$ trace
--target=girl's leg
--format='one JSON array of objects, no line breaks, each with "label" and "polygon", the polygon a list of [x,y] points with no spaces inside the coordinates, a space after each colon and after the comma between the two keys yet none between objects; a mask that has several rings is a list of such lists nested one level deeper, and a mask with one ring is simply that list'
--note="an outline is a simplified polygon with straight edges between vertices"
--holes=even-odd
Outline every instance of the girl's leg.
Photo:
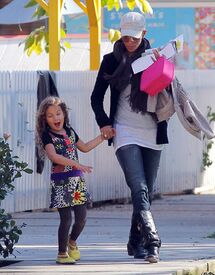
[{"label": "girl's leg", "polygon": [[75,222],[74,222],[70,236],[69,242],[68,251],[69,256],[76,260],[79,260],[81,256],[78,248],[76,242],[77,239],[81,233],[85,225],[86,221],[87,210],[87,206],[85,203],[84,205],[80,205],[74,206],[74,208]]},{"label": "girl's leg", "polygon": [[85,204],[79,205],[77,205],[73,207],[74,211],[75,221],[72,227],[72,230],[70,236],[70,243],[75,242],[81,233],[86,223],[87,209],[87,207],[86,202]]},{"label": "girl's leg", "polygon": [[64,208],[59,208],[58,210],[60,217],[60,223],[58,231],[58,240],[59,254],[64,254],[67,252],[68,236],[70,228],[72,222],[72,218],[71,207],[66,207]]}]

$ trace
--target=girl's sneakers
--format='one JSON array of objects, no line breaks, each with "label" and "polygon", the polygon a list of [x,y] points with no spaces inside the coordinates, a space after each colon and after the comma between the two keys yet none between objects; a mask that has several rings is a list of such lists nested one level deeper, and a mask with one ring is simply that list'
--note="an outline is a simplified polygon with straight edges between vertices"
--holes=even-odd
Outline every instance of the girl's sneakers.
[{"label": "girl's sneakers", "polygon": [[68,246],[68,252],[69,256],[75,260],[76,261],[80,260],[80,252],[77,246],[78,245],[74,245],[74,246],[69,243]]},{"label": "girl's sneakers", "polygon": [[75,264],[76,260],[68,255],[69,254],[61,255],[58,254],[56,261],[57,264]]}]

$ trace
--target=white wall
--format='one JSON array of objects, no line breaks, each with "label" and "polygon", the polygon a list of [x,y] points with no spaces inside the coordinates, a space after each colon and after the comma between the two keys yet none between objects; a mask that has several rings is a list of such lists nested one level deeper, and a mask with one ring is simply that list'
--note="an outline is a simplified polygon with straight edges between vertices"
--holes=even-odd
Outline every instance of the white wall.
[{"label": "white wall", "polygon": [[[18,155],[22,160],[28,162],[30,167],[35,171],[34,136],[35,120],[37,97],[37,72],[0,72],[0,136],[2,136],[4,131],[12,134],[10,142],[14,155]],[[169,123],[169,145],[165,146],[162,156],[160,168],[156,188],[156,192],[165,193],[173,193],[204,186],[215,187],[214,176],[214,164],[204,173],[201,172],[203,142],[188,134],[181,125],[175,114]],[[90,97],[97,72],[85,72],[60,72],[56,73],[57,86],[60,95],[67,103],[71,109],[70,114],[70,118],[73,126],[83,140],[89,140],[99,133],[90,104]],[[123,175],[115,157],[113,149],[105,142],[93,151],[87,154],[79,154],[81,162],[94,166],[94,172],[90,175],[86,175],[89,190],[92,195],[94,201],[110,200],[129,197],[129,191],[125,183]],[[33,175],[25,175],[20,179],[15,182],[15,191],[3,202],[3,206],[7,211],[12,212],[34,209],[48,208],[49,172],[50,164],[47,161],[44,173],[40,175],[34,172]],[[203,113],[206,114],[207,110],[207,106],[211,106],[213,111],[215,111],[215,95],[214,91],[215,83],[215,71],[178,71],[177,75],[184,87]],[[109,100],[107,95],[105,103],[106,108],[108,111]],[[213,147],[210,158],[214,160],[215,153]]]}]

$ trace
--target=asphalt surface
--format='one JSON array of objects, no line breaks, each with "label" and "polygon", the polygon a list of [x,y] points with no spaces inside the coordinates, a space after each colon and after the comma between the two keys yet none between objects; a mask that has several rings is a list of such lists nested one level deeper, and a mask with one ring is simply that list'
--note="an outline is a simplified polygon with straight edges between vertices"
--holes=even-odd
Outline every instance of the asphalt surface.
[{"label": "asphalt surface", "polygon": [[209,238],[215,236],[215,194],[209,195],[197,195],[163,196],[161,199],[153,201],[152,207],[152,211],[157,228],[162,241],[162,246],[160,252],[160,262],[156,264],[150,264],[141,260],[135,259],[127,255],[126,246],[130,225],[130,219],[132,211],[132,206],[128,204],[122,205],[117,204],[109,205],[105,205],[88,210],[88,218],[86,226],[78,241],[78,245],[81,251],[81,260],[74,265],[57,265],[55,262],[57,254],[57,232],[59,221],[58,212],[46,212],[40,211],[16,213],[13,216],[18,224],[26,223],[15,251],[16,258],[11,257],[5,261],[20,261],[1,268],[0,273],[5,274],[71,274],[84,275],[95,274],[99,275],[108,274],[114,275],[141,274],[148,275],[152,274],[161,275],[173,274],[182,275],[193,274],[198,275],[215,274],[215,238]]}]

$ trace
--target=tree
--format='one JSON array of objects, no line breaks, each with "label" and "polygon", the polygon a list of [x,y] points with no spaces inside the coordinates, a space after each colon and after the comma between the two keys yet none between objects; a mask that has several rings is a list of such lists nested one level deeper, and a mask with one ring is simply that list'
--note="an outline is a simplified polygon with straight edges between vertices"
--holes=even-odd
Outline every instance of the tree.
[{"label": "tree", "polygon": [[[59,31],[60,27],[60,13],[64,0],[57,0],[49,1],[49,5],[45,0],[29,0],[25,7],[30,7],[35,6],[36,9],[33,17],[37,17],[38,19],[45,15],[49,16],[49,31],[45,30],[45,26],[35,30],[24,40],[25,46],[24,50],[29,56],[33,51],[40,55],[44,50],[51,56],[49,56],[50,64],[50,70],[60,70],[60,49],[62,45],[60,47],[60,37],[65,39],[66,35],[65,32],[61,30],[61,36]],[[116,9],[116,11],[124,7],[122,0],[74,0],[75,3],[87,14],[89,19],[90,41],[90,69],[94,70],[98,69],[100,62],[100,53],[101,31],[101,7],[107,7],[108,10]],[[132,11],[136,6],[142,13],[153,13],[152,9],[148,1],[144,0],[126,0],[124,4]],[[115,30],[111,30],[111,34],[109,36],[112,41],[120,35]],[[63,46],[69,47],[68,43]]]}]

